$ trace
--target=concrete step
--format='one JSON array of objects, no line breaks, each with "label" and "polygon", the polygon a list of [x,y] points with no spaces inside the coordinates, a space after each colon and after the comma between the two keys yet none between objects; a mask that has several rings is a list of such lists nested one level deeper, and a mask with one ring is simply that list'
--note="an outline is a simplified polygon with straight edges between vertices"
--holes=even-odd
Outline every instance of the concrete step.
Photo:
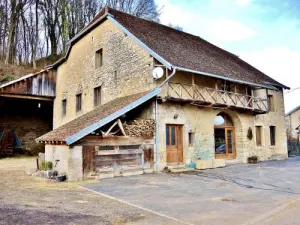
[{"label": "concrete step", "polygon": [[172,167],[174,168],[169,168],[170,172],[173,173],[178,173],[192,171],[196,170],[193,168],[182,167],[176,168]]},{"label": "concrete step", "polygon": [[186,165],[184,164],[170,164],[166,166],[169,168],[167,169],[180,168],[186,168]]},{"label": "concrete step", "polygon": [[154,169],[152,168],[144,168],[143,170],[145,174],[153,173],[154,171]]},{"label": "concrete step", "polygon": [[140,175],[144,173],[143,169],[131,169],[129,170],[123,170],[122,175],[123,176],[125,177],[128,176]]}]

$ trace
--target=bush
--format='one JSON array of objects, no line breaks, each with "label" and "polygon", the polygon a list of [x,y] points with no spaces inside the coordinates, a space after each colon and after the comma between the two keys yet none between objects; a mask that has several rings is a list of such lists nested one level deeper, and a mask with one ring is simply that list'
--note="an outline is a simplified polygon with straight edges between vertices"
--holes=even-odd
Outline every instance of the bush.
[{"label": "bush", "polygon": [[43,171],[52,170],[53,166],[52,162],[50,161],[45,161],[41,163],[40,169],[45,170]]}]

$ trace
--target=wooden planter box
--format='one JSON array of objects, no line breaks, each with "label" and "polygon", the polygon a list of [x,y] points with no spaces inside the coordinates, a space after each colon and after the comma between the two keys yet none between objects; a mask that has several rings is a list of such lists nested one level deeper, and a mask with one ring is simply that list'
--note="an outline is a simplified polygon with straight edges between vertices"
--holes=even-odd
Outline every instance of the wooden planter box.
[{"label": "wooden planter box", "polygon": [[196,160],[196,169],[206,169],[213,168],[213,160]]}]

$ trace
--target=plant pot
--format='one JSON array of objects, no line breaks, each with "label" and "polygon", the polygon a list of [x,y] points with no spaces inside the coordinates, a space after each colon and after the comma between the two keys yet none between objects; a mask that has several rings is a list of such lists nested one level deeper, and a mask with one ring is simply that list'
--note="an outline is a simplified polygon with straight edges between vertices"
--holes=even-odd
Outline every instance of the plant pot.
[{"label": "plant pot", "polygon": [[60,176],[56,176],[55,178],[57,182],[62,182],[66,180],[66,175],[62,175]]}]

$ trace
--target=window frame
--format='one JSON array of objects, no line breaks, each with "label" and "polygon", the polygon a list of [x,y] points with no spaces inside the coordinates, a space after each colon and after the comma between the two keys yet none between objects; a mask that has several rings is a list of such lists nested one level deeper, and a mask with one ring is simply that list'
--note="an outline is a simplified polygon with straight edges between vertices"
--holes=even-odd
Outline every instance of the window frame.
[{"label": "window frame", "polygon": [[82,93],[78,93],[80,94],[76,94],[76,112],[80,112],[82,109]]},{"label": "window frame", "polygon": [[255,126],[256,141],[256,146],[262,146],[262,126]]},{"label": "window frame", "polygon": [[67,99],[62,99],[62,117],[65,117],[67,113]]},{"label": "window frame", "polygon": [[194,145],[195,133],[193,132],[188,132],[188,141],[189,147],[193,147]]},{"label": "window frame", "polygon": [[96,107],[100,105],[101,105],[102,101],[102,86],[97,86],[99,87],[95,87],[94,90],[94,107]]},{"label": "window frame", "polygon": [[270,126],[269,130],[270,128],[270,145],[272,146],[276,146],[276,126]]},{"label": "window frame", "polygon": [[95,53],[95,67],[96,69],[102,67],[103,65],[103,48],[98,49]]},{"label": "window frame", "polygon": [[268,110],[270,112],[274,112],[275,111],[274,102],[274,96],[270,94],[267,95]]}]

